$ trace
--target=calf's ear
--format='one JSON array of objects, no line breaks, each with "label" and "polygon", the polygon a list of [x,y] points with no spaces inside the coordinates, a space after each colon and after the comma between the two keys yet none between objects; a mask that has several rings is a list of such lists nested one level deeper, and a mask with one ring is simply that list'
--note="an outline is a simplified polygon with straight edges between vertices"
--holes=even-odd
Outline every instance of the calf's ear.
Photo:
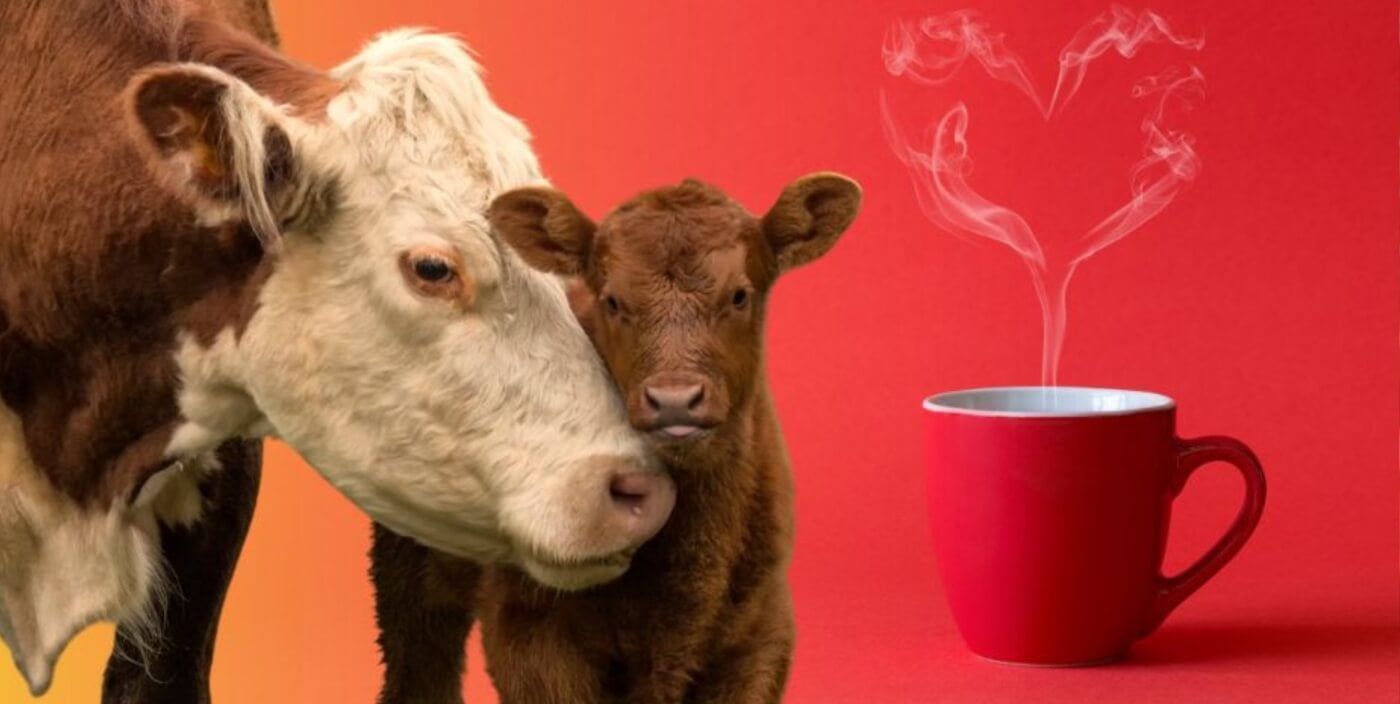
[{"label": "calf's ear", "polygon": [[126,89],[126,115],[137,144],[160,183],[191,204],[207,226],[243,219],[266,246],[274,245],[281,229],[273,208],[279,192],[292,183],[297,167],[292,145],[277,108],[238,78],[212,67],[200,64],[172,64],[149,69],[133,76]]},{"label": "calf's ear", "polygon": [[578,276],[584,274],[597,226],[557,190],[540,187],[527,187],[510,191],[496,198],[489,207],[488,217],[493,227],[507,243],[511,245],[528,264],[543,271],[566,276]]},{"label": "calf's ear", "polygon": [[785,271],[817,259],[829,250],[854,220],[860,207],[862,191],[856,182],[840,174],[821,172],[805,176],[788,185],[761,221],[764,235],[777,258],[780,271]]},{"label": "calf's ear", "polygon": [[595,295],[589,287],[586,281],[580,277],[567,277],[565,281],[565,289],[570,308],[576,319],[590,339],[594,339],[597,329],[595,307]]}]

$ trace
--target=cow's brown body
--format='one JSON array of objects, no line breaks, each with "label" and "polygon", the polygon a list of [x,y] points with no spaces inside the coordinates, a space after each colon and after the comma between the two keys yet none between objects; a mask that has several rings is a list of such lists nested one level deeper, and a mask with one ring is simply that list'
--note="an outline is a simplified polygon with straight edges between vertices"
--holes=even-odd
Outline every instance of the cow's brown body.
[{"label": "cow's brown body", "polygon": [[666,528],[638,551],[630,570],[616,581],[579,593],[544,589],[509,567],[477,568],[446,560],[387,533],[376,533],[375,576],[388,677],[383,698],[386,702],[460,702],[461,641],[474,617],[482,623],[488,668],[506,704],[622,702],[633,704],[767,703],[780,701],[796,636],[786,572],[792,542],[793,512],[790,468],[763,366],[762,335],[767,296],[780,272],[822,255],[849,224],[859,204],[859,190],[847,179],[823,174],[796,182],[761,221],[713,188],[693,181],[641,195],[595,227],[561,195],[543,188],[506,193],[492,206],[492,223],[535,266],[581,279],[575,307],[624,395],[634,427],[649,434],[655,451],[677,483],[677,504]]},{"label": "cow's brown body", "polygon": [[[0,399],[24,419],[25,441],[49,481],[74,502],[99,510],[130,493],[155,468],[177,414],[173,354],[176,329],[211,330],[226,323],[253,280],[263,252],[249,234],[232,225],[214,233],[195,224],[192,211],[158,187],[130,139],[119,96],[134,73],[151,63],[181,60],[175,2],[14,0],[0,5],[0,199]],[[216,621],[251,515],[258,484],[261,450],[258,441],[227,442],[218,453],[224,471],[204,482],[205,519],[192,528],[162,528],[161,550],[181,597],[168,604],[161,625],[161,648],[142,656],[123,627],[104,680],[105,702],[206,702]],[[213,23],[228,22],[273,43],[277,39],[266,0],[212,0],[189,10]]]},{"label": "cow's brown body", "polygon": [[[18,0],[0,8],[0,129],[0,396],[23,418],[28,449],[56,487],[83,504],[105,505],[140,483],[140,477],[157,467],[177,418],[174,352],[177,330],[198,331],[211,335],[234,323],[255,294],[264,250],[243,223],[201,228],[192,209],[158,185],[129,134],[120,96],[135,73],[151,64],[195,59],[190,54],[208,49],[184,41],[190,30],[227,33],[211,41],[255,43],[222,20],[219,8],[185,7],[178,2],[86,0],[66,3]],[[229,13],[274,39],[264,1],[228,0]]]}]

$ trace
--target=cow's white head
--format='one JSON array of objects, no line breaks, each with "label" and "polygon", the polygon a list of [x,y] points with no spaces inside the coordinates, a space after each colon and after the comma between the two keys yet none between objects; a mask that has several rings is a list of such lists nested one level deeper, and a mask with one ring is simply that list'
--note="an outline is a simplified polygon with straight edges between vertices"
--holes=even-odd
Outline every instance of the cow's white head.
[{"label": "cow's white head", "polygon": [[[199,455],[229,436],[265,434],[283,438],[358,506],[390,528],[446,552],[475,559],[516,562],[545,584],[578,589],[618,576],[627,568],[631,551],[659,530],[674,502],[674,486],[649,463],[599,359],[570,312],[560,282],[529,268],[493,235],[484,213],[495,193],[541,178],[524,126],[493,104],[466,49],[449,37],[402,30],[384,35],[328,75],[314,74],[267,53],[232,58],[230,73],[199,63],[155,67],[135,77],[127,90],[127,113],[152,166],[165,185],[189,201],[206,224],[245,222],[269,250],[258,287],[221,330],[187,333],[177,357],[182,375],[181,410],[187,422],[173,435],[170,455]],[[298,81],[307,102],[278,103]]]}]

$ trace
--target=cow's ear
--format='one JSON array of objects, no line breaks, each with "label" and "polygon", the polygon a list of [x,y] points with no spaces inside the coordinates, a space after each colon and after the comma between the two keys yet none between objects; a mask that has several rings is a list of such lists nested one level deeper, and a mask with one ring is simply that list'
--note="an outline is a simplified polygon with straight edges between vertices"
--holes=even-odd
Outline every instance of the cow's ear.
[{"label": "cow's ear", "polygon": [[490,206],[488,216],[493,227],[531,266],[547,272],[568,276],[579,276],[585,272],[597,226],[561,193],[550,188],[528,187],[510,191],[496,198]]},{"label": "cow's ear", "polygon": [[176,64],[147,69],[131,79],[126,92],[126,112],[137,141],[159,181],[192,204],[207,225],[243,219],[266,246],[274,244],[280,232],[274,206],[280,193],[293,182],[297,165],[290,138],[281,122],[285,119],[273,105],[241,80],[217,69],[201,64]]},{"label": "cow's ear", "polygon": [[785,271],[817,259],[828,251],[851,224],[858,213],[863,193],[856,182],[840,174],[825,172],[804,176],[786,187],[776,202],[763,218],[762,224],[764,235],[776,256],[780,270]]}]

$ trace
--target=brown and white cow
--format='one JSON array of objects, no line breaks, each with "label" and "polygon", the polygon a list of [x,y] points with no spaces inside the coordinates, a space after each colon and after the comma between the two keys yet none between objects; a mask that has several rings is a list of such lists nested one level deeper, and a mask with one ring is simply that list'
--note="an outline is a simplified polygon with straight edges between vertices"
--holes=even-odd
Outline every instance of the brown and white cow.
[{"label": "brown and white cow", "polygon": [[757,218],[713,186],[693,181],[640,194],[595,225],[562,194],[547,188],[516,189],[496,199],[489,212],[498,232],[536,267],[581,279],[576,308],[627,401],[631,425],[645,434],[679,488],[675,511],[661,532],[637,551],[631,569],[616,581],[568,594],[540,586],[509,566],[479,568],[433,555],[391,536],[377,535],[374,569],[386,670],[383,703],[450,704],[460,702],[461,642],[473,616],[481,621],[488,668],[505,704],[568,704],[617,701],[638,704],[773,704],[781,700],[795,636],[786,570],[792,544],[791,472],[764,366],[763,333],[769,295],[780,274],[826,254],[852,222],[862,193],[853,181],[835,174],[814,174],[791,183],[768,212]]},{"label": "brown and white cow", "polygon": [[[279,436],[372,518],[441,551],[478,560],[513,562],[545,583],[572,589],[613,578],[626,569],[629,552],[659,529],[670,510],[674,488],[650,463],[557,280],[532,270],[493,236],[484,211],[494,194],[541,179],[524,126],[493,103],[466,48],[449,37],[413,31],[387,32],[328,74],[293,63],[234,26],[256,29],[261,1],[114,0],[11,0],[0,4],[0,633],[34,692],[47,688],[55,659],[72,636],[92,621],[115,618],[134,644],[161,602],[162,582],[198,572],[178,563],[163,570],[160,536],[216,518],[241,524],[216,542],[236,554],[248,508],[226,511],[212,485],[220,475],[257,467],[256,450],[233,439]],[[227,574],[210,592],[215,616]],[[228,557],[210,569],[225,574],[233,565]],[[202,652],[211,644],[165,643]],[[230,500],[252,501],[246,486]]]}]

